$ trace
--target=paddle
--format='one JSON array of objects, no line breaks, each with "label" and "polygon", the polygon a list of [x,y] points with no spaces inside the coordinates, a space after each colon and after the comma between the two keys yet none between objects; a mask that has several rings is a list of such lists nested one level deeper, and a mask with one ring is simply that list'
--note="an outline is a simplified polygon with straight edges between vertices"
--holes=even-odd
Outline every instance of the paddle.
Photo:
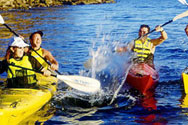
[{"label": "paddle", "polygon": [[[92,78],[80,76],[71,75],[73,76],[64,75],[60,75],[60,73],[59,71],[56,71],[59,75],[52,75],[58,78],[59,80],[63,81],[68,85],[73,88],[84,92],[92,93],[96,92],[100,90],[100,82],[97,80]],[[7,28],[15,35],[19,37],[19,35],[15,32],[6,24],[5,23],[3,18],[0,14],[0,24],[3,24]],[[50,63],[48,62],[43,58],[48,64]],[[24,67],[19,67],[21,68],[25,69],[24,68]],[[33,70],[31,69],[26,69],[29,70]],[[18,67],[20,66],[16,66]]]},{"label": "paddle", "polygon": [[[5,23],[3,18],[0,14],[0,24],[2,24],[7,28],[8,28],[10,32],[12,32],[15,36],[19,37],[19,35],[14,31],[6,24]],[[43,58],[45,57],[43,57],[37,52],[32,48],[31,49],[39,56],[49,65],[52,65],[45,59]],[[59,76],[61,73],[57,70],[55,70],[57,74],[58,72]],[[26,42],[25,39],[24,41]]]},{"label": "paddle", "polygon": [[188,2],[187,4],[186,0],[177,0],[184,5],[187,5],[188,7]]},{"label": "paddle", "polygon": [[[36,51],[31,47],[32,50],[41,58],[49,65],[51,65],[50,62],[49,62]],[[60,75],[62,74],[57,70],[55,70],[57,74],[58,73]]]},{"label": "paddle", "polygon": [[[176,16],[171,20],[161,25],[162,28],[164,26],[179,19],[184,17],[188,16],[188,11],[186,11]],[[120,90],[124,83],[123,81],[122,83],[118,89],[116,90],[110,103],[109,104],[109,105],[113,103],[113,102],[117,96]],[[149,34],[150,34],[156,30],[154,29],[148,33],[143,35],[143,36],[136,38],[139,39]],[[124,75],[127,76],[127,75],[128,74]],[[128,69],[128,71],[129,71],[129,70]],[[124,79],[124,81],[125,81],[125,80]]]},{"label": "paddle", "polygon": [[[186,11],[176,16],[171,20],[170,20],[167,22],[166,22],[160,26],[162,27],[177,20],[182,18],[188,16],[188,11]],[[92,63],[91,65],[92,61],[92,59],[88,59],[84,64],[84,67],[88,69],[89,68],[91,68]],[[154,29],[152,30],[148,33],[143,35],[144,36],[141,36],[134,40],[142,39],[141,38],[154,32],[156,30]],[[178,0],[180,1],[182,0]],[[187,4],[186,2],[185,4]],[[183,0],[183,1],[184,1],[185,0]]]},{"label": "paddle", "polygon": [[129,71],[132,65],[131,64],[128,68],[123,80],[122,81],[120,85],[116,91],[115,92],[109,104],[107,105],[111,105],[115,99],[116,99],[118,94],[125,82]]},{"label": "paddle", "polygon": [[[188,11],[186,11],[176,16],[171,20],[170,20],[167,22],[166,22],[160,26],[162,27],[177,20],[182,18],[188,16]],[[138,37],[136,40],[140,39],[141,38],[150,34],[156,30],[154,29],[152,30],[148,33],[143,35],[143,36]]]},{"label": "paddle", "polygon": [[[80,91],[86,92],[89,93],[95,93],[100,90],[100,82],[98,80],[91,78],[82,76],[70,75],[56,75],[52,74],[50,75],[58,78],[56,79],[58,79],[65,82],[65,83],[71,87]],[[20,68],[27,70],[33,71],[39,73],[41,73],[42,75],[43,72],[32,69],[27,68],[13,64],[9,64],[9,65]]]},{"label": "paddle", "polygon": [[5,27],[9,29],[10,33],[11,31],[15,36],[19,37],[19,35],[15,32],[6,24],[5,23],[3,18],[0,14],[0,24],[4,25]]}]

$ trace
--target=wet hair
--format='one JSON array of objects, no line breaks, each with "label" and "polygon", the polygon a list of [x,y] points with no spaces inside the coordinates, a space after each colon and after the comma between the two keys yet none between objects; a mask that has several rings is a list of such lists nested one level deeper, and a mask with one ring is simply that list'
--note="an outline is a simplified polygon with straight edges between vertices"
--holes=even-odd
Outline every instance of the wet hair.
[{"label": "wet hair", "polygon": [[144,24],[140,26],[139,33],[140,31],[143,27],[144,27],[148,29],[148,32],[150,32],[150,28],[149,25]]},{"label": "wet hair", "polygon": [[43,36],[43,32],[41,31],[38,31],[34,32],[30,35],[29,39],[32,39],[33,35],[36,34],[40,34],[41,38]]}]

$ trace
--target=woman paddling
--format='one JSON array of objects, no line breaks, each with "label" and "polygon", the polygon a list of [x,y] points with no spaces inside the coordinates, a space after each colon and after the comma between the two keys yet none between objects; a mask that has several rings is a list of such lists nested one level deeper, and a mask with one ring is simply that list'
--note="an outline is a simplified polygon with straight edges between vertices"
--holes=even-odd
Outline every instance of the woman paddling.
[{"label": "woman paddling", "polygon": [[[31,56],[27,56],[24,52],[24,48],[29,46],[28,44],[24,43],[24,42],[20,37],[16,37],[14,36],[11,40],[8,46],[5,57],[5,60],[1,61],[0,64],[0,73],[7,72],[7,87],[10,88],[31,88],[36,87],[36,81],[37,83],[36,75],[34,71],[34,70],[42,72],[46,76],[50,76],[51,74],[51,72],[45,69],[36,59]],[[30,70],[26,70],[28,69],[32,69]],[[32,70],[33,69],[33,72]]]}]

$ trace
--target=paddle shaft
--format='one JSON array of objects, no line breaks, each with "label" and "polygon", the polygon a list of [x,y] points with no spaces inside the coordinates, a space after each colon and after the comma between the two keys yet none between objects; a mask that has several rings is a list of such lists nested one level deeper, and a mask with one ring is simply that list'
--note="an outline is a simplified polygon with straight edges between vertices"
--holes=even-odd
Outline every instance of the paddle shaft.
[{"label": "paddle shaft", "polygon": [[[174,21],[172,20],[169,21],[161,25],[161,27],[162,27]],[[155,29],[153,29],[153,30],[146,34],[144,35],[147,35],[155,31]]]},{"label": "paddle shaft", "polygon": [[[145,36],[146,36],[154,32],[156,30],[155,29],[151,30],[151,31],[147,33],[142,36],[138,37],[136,40],[138,40],[144,37]],[[172,22],[173,22],[173,20],[169,20],[171,21],[166,22],[160,26],[162,27]]]},{"label": "paddle shaft", "polygon": [[118,94],[120,90],[124,84],[125,82],[129,71],[132,66],[132,63],[128,68],[125,75],[123,80],[118,88],[115,92],[109,104],[107,105],[111,105],[115,99],[116,99]]},{"label": "paddle shaft", "polygon": [[[176,16],[171,20],[161,25],[161,27],[162,27],[172,22],[177,20],[178,19],[182,19],[180,18],[187,17],[188,15],[188,11],[186,11],[182,13],[177,15],[178,16]],[[154,29],[148,33],[143,35],[143,36],[138,37],[136,40],[137,40],[149,34],[150,34],[156,30]]]},{"label": "paddle shaft", "polygon": [[13,33],[15,36],[19,37],[19,35],[14,31],[6,24],[2,24],[8,29],[9,29],[9,31]]},{"label": "paddle shaft", "polygon": [[[8,63],[8,65],[9,65],[20,68],[27,70],[34,71],[34,72],[43,74],[43,72],[36,70],[27,68],[13,64],[11,63],[12,64]],[[56,77],[58,76],[54,74],[53,74],[50,75]]]},{"label": "paddle shaft", "polygon": [[[51,76],[55,77],[60,80],[63,81],[64,81],[64,83],[71,87],[80,91],[91,93],[94,93],[100,90],[100,82],[98,80],[86,77],[80,76],[67,76],[63,75],[51,74]],[[27,68],[13,64],[9,64],[9,65],[20,68],[27,70],[34,71],[34,72],[43,74],[43,72],[36,70]]]},{"label": "paddle shaft", "polygon": [[[32,50],[40,57],[49,65],[52,65],[43,57],[36,51],[31,47]],[[62,74],[57,70],[55,70],[57,74],[58,73],[60,75]]]}]

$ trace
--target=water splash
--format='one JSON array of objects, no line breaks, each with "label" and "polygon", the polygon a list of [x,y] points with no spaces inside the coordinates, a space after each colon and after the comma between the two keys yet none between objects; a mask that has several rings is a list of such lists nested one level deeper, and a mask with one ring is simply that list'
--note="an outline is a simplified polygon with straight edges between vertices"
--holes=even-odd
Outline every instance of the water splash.
[{"label": "water splash", "polygon": [[[65,90],[63,94],[59,94],[55,101],[59,100],[63,106],[64,107],[73,107],[78,106],[86,108],[97,107],[106,106],[111,103],[109,102],[113,99],[120,96],[119,92],[121,88],[128,89],[124,85],[125,80],[130,67],[132,63],[131,62],[132,53],[129,51],[130,52],[119,53],[115,52],[115,48],[122,46],[122,42],[110,37],[111,33],[110,35],[103,35],[101,44],[97,45],[94,41],[91,49],[90,47],[90,57],[91,57],[84,65],[86,69],[87,70],[82,70],[80,71],[80,75],[91,77],[97,79],[101,82],[101,91],[97,93],[93,94],[84,93],[73,89],[69,90]],[[124,99],[127,100],[135,100],[131,98],[128,97],[131,95],[124,94]],[[127,44],[123,44],[124,47]],[[114,98],[114,94],[116,94],[116,95]]]},{"label": "water splash", "polygon": [[120,42],[111,42],[113,43],[108,42],[108,43],[105,42],[95,50],[94,49],[90,51],[91,56],[92,58],[89,63],[90,63],[90,66],[89,71],[87,75],[97,79],[100,80],[102,86],[102,90],[105,92],[114,93],[126,77],[126,73],[127,73],[131,63],[130,59],[132,55],[132,53],[128,52],[123,53],[119,53],[115,52],[114,48],[120,46]]}]

